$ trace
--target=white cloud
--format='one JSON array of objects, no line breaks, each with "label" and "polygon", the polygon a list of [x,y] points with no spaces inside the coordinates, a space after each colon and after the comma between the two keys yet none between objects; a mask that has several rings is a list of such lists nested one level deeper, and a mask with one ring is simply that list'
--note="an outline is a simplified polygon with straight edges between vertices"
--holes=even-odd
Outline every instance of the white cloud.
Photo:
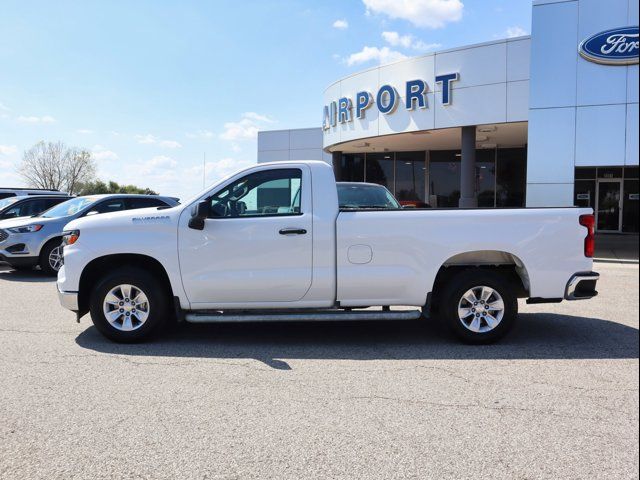
[{"label": "white cloud", "polygon": [[18,122],[22,123],[37,124],[48,124],[53,123],[56,121],[54,117],[46,115],[40,117],[36,116],[24,116],[22,115],[17,118]]},{"label": "white cloud", "polygon": [[143,144],[154,144],[158,142],[159,138],[151,134],[138,134],[133,137],[136,139],[138,143]]},{"label": "white cloud", "polygon": [[152,158],[151,159],[134,166],[136,170],[140,173],[144,175],[157,175],[167,170],[171,170],[177,166],[177,162],[172,158],[168,156],[163,155],[159,155]]},{"label": "white cloud", "polygon": [[9,112],[12,110],[4,104],[5,103],[0,102],[0,118],[5,118],[3,119],[9,118]]},{"label": "white cloud", "polygon": [[102,161],[116,160],[120,157],[116,153],[112,151],[107,149],[101,145],[95,145],[92,149],[92,156],[95,160]]},{"label": "white cloud", "polygon": [[349,26],[348,21],[345,19],[338,19],[332,24],[333,28],[340,29],[347,29]]},{"label": "white cloud", "polygon": [[171,140],[164,140],[159,142],[159,145],[164,148],[171,148],[169,149],[181,148],[182,146],[179,142]]},{"label": "white cloud", "polygon": [[350,55],[345,59],[345,63],[350,66],[366,63],[372,61],[376,61],[380,64],[384,64],[407,58],[405,55],[398,51],[392,50],[385,46],[381,48],[365,46],[360,52],[357,52]]},{"label": "white cloud", "polygon": [[[182,171],[178,171],[178,162],[172,158],[164,155],[158,155],[147,160],[121,161],[100,165],[99,172],[99,178],[106,180],[114,180],[121,184],[132,184],[141,187],[147,187],[164,194],[181,196],[186,190],[193,191],[199,183],[193,179],[185,178]],[[115,168],[118,173],[116,177],[113,172]]]},{"label": "white cloud", "polygon": [[220,139],[233,141],[254,140],[257,136],[259,129],[264,127],[264,124],[272,123],[275,121],[267,116],[252,112],[246,112],[242,114],[242,118],[237,122],[228,122],[224,124],[224,132],[220,135]]},{"label": "white cloud", "polygon": [[93,130],[87,129],[79,129],[75,131],[80,134],[90,134],[94,133]]},{"label": "white cloud", "polygon": [[406,48],[410,47],[412,43],[412,35],[404,35],[402,36],[397,33],[399,32],[391,31],[383,31],[382,34],[383,39],[392,46],[402,46]]},{"label": "white cloud", "polygon": [[513,26],[506,29],[505,34],[508,38],[520,37],[521,36],[528,35],[528,32],[524,29],[519,26]]},{"label": "white cloud", "polygon": [[384,14],[393,19],[401,19],[406,20],[419,27],[434,28],[442,28],[446,23],[459,21],[462,17],[463,10],[464,6],[461,0],[363,0],[368,13]]},{"label": "white cloud", "polygon": [[212,138],[215,134],[211,131],[201,129],[194,132],[189,132],[185,134],[187,138],[195,138],[208,139]]},{"label": "white cloud", "polygon": [[260,122],[273,123],[271,122],[275,121],[268,116],[259,114],[255,112],[246,112],[242,115],[244,119],[245,118]]},{"label": "white cloud", "polygon": [[17,152],[17,147],[14,145],[4,145],[0,144],[0,155],[4,155],[6,156],[11,155]]},{"label": "white cloud", "polygon": [[420,40],[418,40],[413,43],[412,48],[415,50],[424,52],[431,51],[435,50],[442,47],[442,44],[438,43],[427,43]]},{"label": "white cloud", "polygon": [[441,47],[441,44],[435,43],[428,44],[420,40],[415,39],[412,35],[401,35],[397,32],[393,31],[384,31],[382,34],[383,39],[392,46],[396,47],[401,46],[399,47],[409,48],[420,51],[429,51]]},{"label": "white cloud", "polygon": [[[211,162],[206,162],[205,169],[205,183],[208,186],[234,173],[239,170],[250,166],[255,165],[255,161],[247,160],[240,160],[232,158],[225,158]],[[197,165],[187,169],[185,173],[187,178],[196,179],[202,179],[203,171],[203,165]]]},{"label": "white cloud", "polygon": [[179,142],[172,140],[162,140],[158,137],[151,134],[139,134],[134,136],[137,142],[141,144],[156,144],[163,148],[168,148],[173,149],[183,147]]},{"label": "white cloud", "polygon": [[23,181],[15,171],[15,166],[9,162],[0,161],[0,184],[4,186],[19,186],[24,185]]}]

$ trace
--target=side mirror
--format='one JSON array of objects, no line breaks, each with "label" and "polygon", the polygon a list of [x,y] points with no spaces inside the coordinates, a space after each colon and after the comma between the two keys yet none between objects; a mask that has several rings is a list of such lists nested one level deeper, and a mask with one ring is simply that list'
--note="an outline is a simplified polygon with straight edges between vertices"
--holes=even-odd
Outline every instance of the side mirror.
[{"label": "side mirror", "polygon": [[92,216],[98,214],[99,212],[95,210],[93,210],[88,212],[87,212],[86,216]]},{"label": "side mirror", "polygon": [[210,211],[210,201],[204,200],[206,201],[201,201],[197,204],[193,213],[188,223],[189,228],[200,230],[203,230],[205,225],[205,219],[208,218]]}]

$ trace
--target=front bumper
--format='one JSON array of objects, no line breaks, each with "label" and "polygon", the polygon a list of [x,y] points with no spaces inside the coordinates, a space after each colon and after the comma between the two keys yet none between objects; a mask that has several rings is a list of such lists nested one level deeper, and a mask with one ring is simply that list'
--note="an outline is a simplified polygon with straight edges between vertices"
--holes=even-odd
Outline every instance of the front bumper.
[{"label": "front bumper", "polygon": [[0,252],[0,263],[3,262],[7,263],[11,266],[16,267],[22,267],[24,268],[29,267],[33,267],[37,265],[40,257],[34,256],[23,256],[11,255],[7,256]]},{"label": "front bumper", "polygon": [[65,308],[72,311],[77,312],[79,311],[78,292],[67,292],[61,291],[58,286],[58,297],[61,305]]},{"label": "front bumper", "polygon": [[565,300],[580,300],[592,298],[598,295],[596,288],[596,285],[599,278],[599,274],[595,272],[580,272],[573,275],[568,282],[565,291]]},{"label": "front bumper", "polygon": [[39,244],[41,239],[40,232],[20,234],[11,233],[6,230],[1,230],[0,243],[0,261],[8,263],[15,266],[34,266],[38,263],[39,257]]}]

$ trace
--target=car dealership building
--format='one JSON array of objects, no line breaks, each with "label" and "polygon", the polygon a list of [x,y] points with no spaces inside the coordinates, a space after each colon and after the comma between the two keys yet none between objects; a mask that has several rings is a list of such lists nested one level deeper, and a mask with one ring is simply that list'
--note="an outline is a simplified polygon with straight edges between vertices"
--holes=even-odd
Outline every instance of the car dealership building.
[{"label": "car dealership building", "polygon": [[324,90],[322,127],[260,132],[258,136],[258,161],[322,159],[333,164],[337,180],[374,182],[387,186],[403,203],[436,207],[490,207],[591,206],[596,212],[599,232],[638,232],[638,147],[638,0],[534,0],[531,35],[451,49],[368,69],[338,80]]}]

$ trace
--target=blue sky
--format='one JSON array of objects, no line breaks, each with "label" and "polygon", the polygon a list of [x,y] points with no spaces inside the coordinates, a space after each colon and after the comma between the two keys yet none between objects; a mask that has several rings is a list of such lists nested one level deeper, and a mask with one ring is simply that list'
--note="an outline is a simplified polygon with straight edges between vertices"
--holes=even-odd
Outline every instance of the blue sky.
[{"label": "blue sky", "polygon": [[340,77],[382,63],[426,52],[530,33],[531,1],[525,0],[331,0],[318,2],[285,0],[225,1],[5,1],[0,8],[0,186],[23,184],[15,171],[24,150],[40,140],[61,140],[70,145],[87,148],[94,153],[100,178],[150,187],[164,193],[186,198],[201,189],[203,153],[207,160],[207,185],[242,166],[255,163],[257,130],[320,126],[323,88]]}]

